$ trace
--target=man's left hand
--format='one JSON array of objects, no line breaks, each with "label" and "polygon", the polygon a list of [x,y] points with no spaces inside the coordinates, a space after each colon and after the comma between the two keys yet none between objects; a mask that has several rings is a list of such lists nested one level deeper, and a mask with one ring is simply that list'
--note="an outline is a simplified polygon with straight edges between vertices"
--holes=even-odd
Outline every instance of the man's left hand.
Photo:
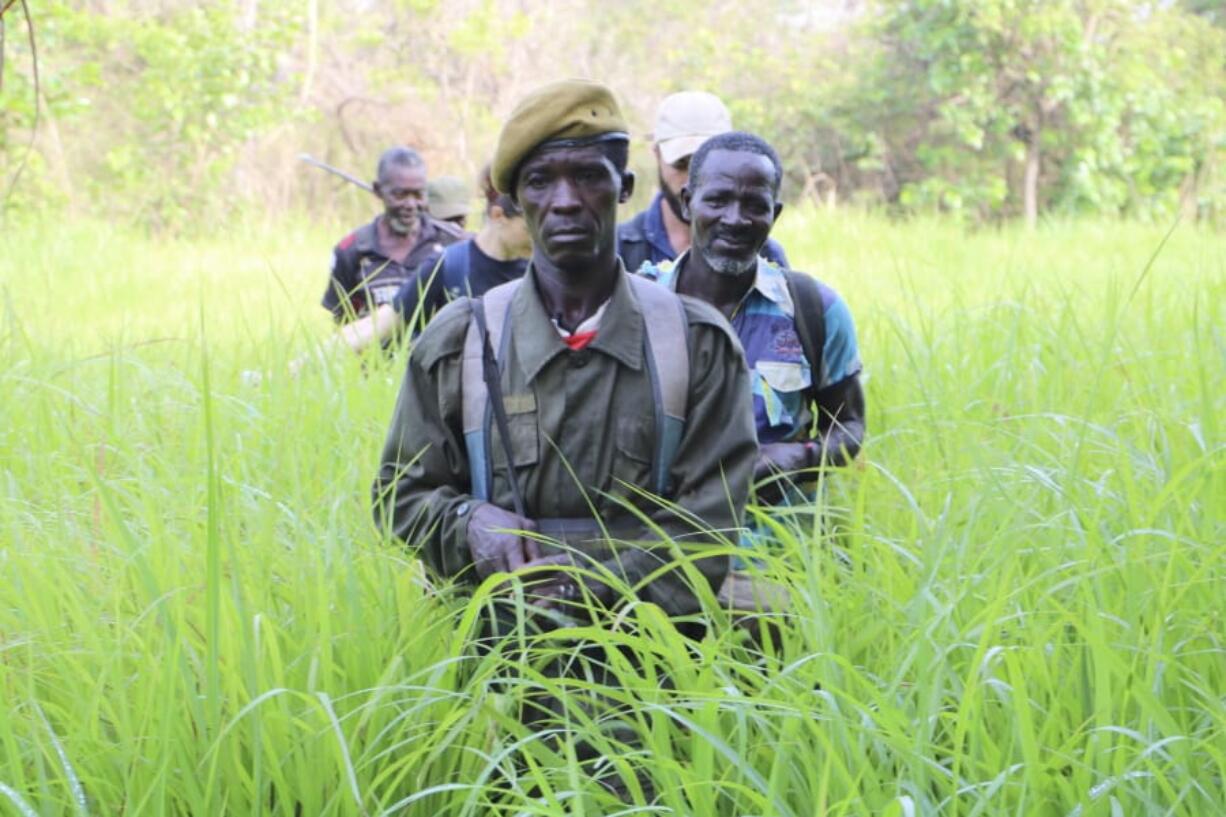
[{"label": "man's left hand", "polygon": [[780,443],[771,443],[761,446],[754,470],[754,480],[757,481],[778,473],[791,473],[814,467],[813,443],[797,442],[782,442]]}]

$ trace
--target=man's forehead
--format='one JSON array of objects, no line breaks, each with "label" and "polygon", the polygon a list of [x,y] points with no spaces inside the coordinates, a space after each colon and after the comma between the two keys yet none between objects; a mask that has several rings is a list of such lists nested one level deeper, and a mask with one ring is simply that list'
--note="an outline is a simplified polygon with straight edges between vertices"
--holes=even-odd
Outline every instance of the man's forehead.
[{"label": "man's forehead", "polygon": [[426,186],[427,180],[425,164],[415,165],[392,164],[386,170],[381,181],[385,186],[414,188]]},{"label": "man's forehead", "polygon": [[612,165],[611,161],[603,149],[597,145],[584,145],[580,146],[570,145],[550,146],[546,145],[538,148],[526,158],[521,167],[521,172],[532,167],[559,165],[581,165],[604,164]]},{"label": "man's forehead", "polygon": [[747,150],[716,149],[711,151],[705,158],[701,168],[701,178],[697,181],[702,185],[718,181],[743,181],[760,177],[765,184],[773,184],[774,166],[768,157],[756,152]]}]

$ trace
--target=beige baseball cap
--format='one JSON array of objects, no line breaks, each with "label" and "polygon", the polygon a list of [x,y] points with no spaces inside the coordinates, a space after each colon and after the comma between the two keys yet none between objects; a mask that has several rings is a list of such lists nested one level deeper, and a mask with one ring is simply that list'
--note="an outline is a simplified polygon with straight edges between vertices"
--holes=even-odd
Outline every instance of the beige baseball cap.
[{"label": "beige baseball cap", "polygon": [[732,130],[731,116],[723,102],[713,94],[697,91],[684,91],[667,96],[659,105],[652,137],[665,163],[672,164],[694,153],[702,143],[712,136]]}]

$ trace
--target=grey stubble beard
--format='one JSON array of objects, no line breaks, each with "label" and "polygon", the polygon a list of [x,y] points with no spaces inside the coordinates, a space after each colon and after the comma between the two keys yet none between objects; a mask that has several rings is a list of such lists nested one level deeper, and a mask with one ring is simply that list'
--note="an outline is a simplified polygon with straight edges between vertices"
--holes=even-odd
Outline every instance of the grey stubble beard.
[{"label": "grey stubble beard", "polygon": [[397,218],[389,216],[387,222],[389,230],[398,236],[406,236],[412,232],[412,223],[406,223]]},{"label": "grey stubble beard", "polygon": [[756,257],[751,258],[747,261],[722,255],[708,248],[704,248],[701,252],[703,259],[711,270],[717,274],[735,277],[746,273],[756,262]]}]

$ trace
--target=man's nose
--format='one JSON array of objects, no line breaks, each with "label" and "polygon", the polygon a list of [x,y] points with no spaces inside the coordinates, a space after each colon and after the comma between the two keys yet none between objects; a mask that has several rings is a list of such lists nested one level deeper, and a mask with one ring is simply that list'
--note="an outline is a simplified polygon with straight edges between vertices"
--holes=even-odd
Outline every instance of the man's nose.
[{"label": "man's nose", "polygon": [[748,225],[749,221],[745,214],[744,210],[740,204],[734,201],[724,209],[721,221],[731,226],[743,226]]},{"label": "man's nose", "polygon": [[558,180],[554,188],[550,203],[552,209],[556,211],[571,211],[579,208],[580,200],[576,186],[571,180],[563,178]]}]

